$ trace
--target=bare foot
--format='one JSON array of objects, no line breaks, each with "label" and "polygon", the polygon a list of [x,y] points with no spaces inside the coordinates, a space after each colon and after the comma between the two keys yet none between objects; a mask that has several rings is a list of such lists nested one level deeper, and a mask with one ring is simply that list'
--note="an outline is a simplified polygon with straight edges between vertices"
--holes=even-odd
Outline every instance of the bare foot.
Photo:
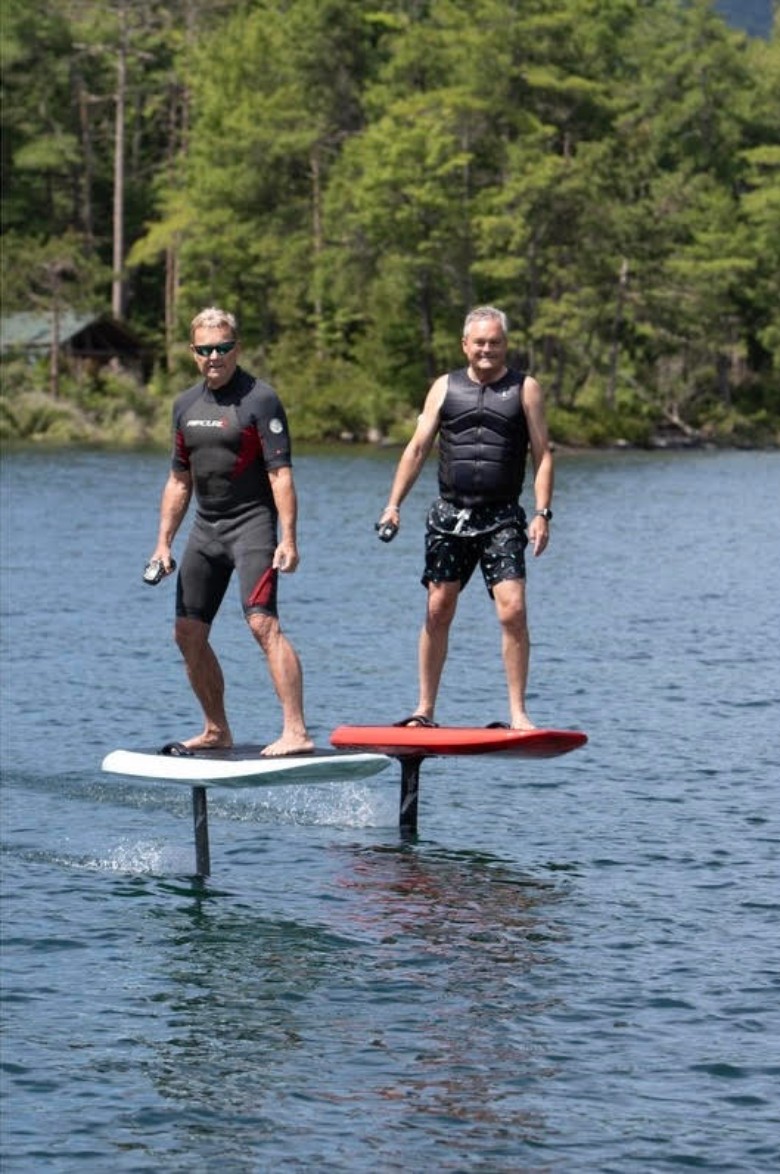
[{"label": "bare foot", "polygon": [[230,749],[233,745],[233,740],[230,731],[223,733],[216,733],[202,734],[186,740],[182,743],[186,748],[191,750],[214,749]]},{"label": "bare foot", "polygon": [[511,729],[523,732],[531,731],[537,729],[535,725],[527,715],[524,715],[516,721],[512,721]]},{"label": "bare foot", "polygon": [[266,746],[261,752],[261,756],[268,757],[284,757],[310,753],[314,748],[314,742],[306,736],[294,738],[283,734],[280,738]]}]

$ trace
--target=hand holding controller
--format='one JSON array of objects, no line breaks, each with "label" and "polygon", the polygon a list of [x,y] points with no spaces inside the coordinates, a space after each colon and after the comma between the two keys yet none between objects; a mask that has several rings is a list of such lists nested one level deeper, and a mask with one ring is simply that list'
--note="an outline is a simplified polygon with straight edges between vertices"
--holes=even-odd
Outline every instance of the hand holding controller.
[{"label": "hand holding controller", "polygon": [[158,559],[149,562],[145,568],[143,574],[143,581],[149,585],[157,585],[166,575],[176,569],[176,563],[174,559],[170,559],[170,571],[166,571],[165,565],[162,560]]},{"label": "hand holding controller", "polygon": [[384,542],[390,542],[395,536],[398,531],[398,522],[391,520],[384,522],[377,522],[375,526],[379,539]]}]

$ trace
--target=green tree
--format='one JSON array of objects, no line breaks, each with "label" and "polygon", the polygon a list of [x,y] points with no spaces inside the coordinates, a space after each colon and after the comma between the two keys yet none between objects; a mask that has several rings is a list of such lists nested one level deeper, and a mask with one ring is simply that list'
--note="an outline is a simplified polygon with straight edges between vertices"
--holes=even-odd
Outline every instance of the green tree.
[{"label": "green tree", "polygon": [[475,216],[488,190],[502,178],[506,154],[506,125],[513,120],[509,88],[512,73],[506,6],[487,0],[468,6],[447,0],[433,0],[422,23],[413,7],[383,13],[382,66],[365,99],[370,121],[363,133],[346,144],[329,190],[328,235],[331,246],[327,261],[332,287],[350,323],[352,354],[366,367],[369,382],[394,386],[400,404],[418,402],[421,384],[450,359],[465,308],[481,295],[474,240]]},{"label": "green tree", "polygon": [[427,379],[459,358],[457,338],[465,308],[478,301],[494,301],[509,310],[516,359],[539,374],[561,419],[593,420],[595,435],[625,434],[626,421],[671,417],[685,429],[739,412],[772,412],[778,392],[778,171],[780,86],[776,40],[756,42],[727,28],[707,0],[423,0],[284,0],[24,0],[7,0],[0,36],[2,55],[3,270],[5,308],[27,307],[63,297],[107,303],[113,282],[116,310],[161,343],[174,373],[188,317],[208,301],[223,301],[239,311],[253,366],[274,377],[311,436],[388,429],[399,435],[416,412]]},{"label": "green tree", "polygon": [[745,167],[740,205],[748,243],[747,247],[753,260],[753,271],[741,290],[739,299],[747,332],[749,369],[760,374],[767,392],[766,402],[780,403],[780,230],[780,123],[776,115],[780,106],[780,25],[776,19],[774,36],[768,43],[755,42],[750,47],[751,76],[757,80],[751,92],[752,101],[746,142],[742,156]]},{"label": "green tree", "polygon": [[162,195],[183,228],[181,252],[185,315],[207,300],[223,300],[237,307],[247,328],[269,341],[276,339],[282,322],[299,335],[299,345],[316,345],[322,328],[322,297],[315,280],[316,260],[322,248],[321,205],[331,163],[342,142],[361,124],[359,80],[368,32],[361,19],[360,6],[297,0],[282,11],[267,2],[232,16],[219,36],[205,36],[193,51],[188,67],[188,83],[192,98],[192,120],[185,166],[187,197]]},{"label": "green tree", "polygon": [[37,236],[45,228],[52,236],[72,228],[84,202],[79,193],[79,135],[72,115],[70,62],[73,54],[73,41],[66,16],[48,0],[6,0],[0,31],[0,51],[2,58],[1,144],[3,177],[2,230]]},{"label": "green tree", "polygon": [[105,285],[106,273],[94,259],[84,255],[81,239],[75,234],[68,233],[44,242],[32,241],[28,236],[5,234],[1,255],[4,304],[11,306],[31,307],[49,315],[51,324],[49,355],[49,391],[55,398],[60,393],[60,318],[67,309],[93,311],[99,303],[98,290]]}]

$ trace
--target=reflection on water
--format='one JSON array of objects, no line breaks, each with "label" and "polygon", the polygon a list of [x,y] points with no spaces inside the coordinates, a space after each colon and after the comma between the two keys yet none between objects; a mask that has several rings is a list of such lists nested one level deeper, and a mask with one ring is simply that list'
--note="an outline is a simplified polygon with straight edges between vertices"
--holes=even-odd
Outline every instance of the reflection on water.
[{"label": "reflection on water", "polygon": [[519,873],[509,864],[481,853],[453,852],[425,847],[421,850],[365,849],[348,858],[348,867],[337,875],[337,886],[348,894],[348,915],[356,920],[362,934],[380,946],[373,972],[379,1002],[396,997],[396,1014],[375,1033],[376,1047],[411,1049],[414,1059],[407,1080],[378,1086],[375,1094],[402,1103],[408,1119],[420,1115],[445,1123],[461,1122],[473,1138],[486,1126],[497,1126],[518,1138],[538,1138],[543,1122],[522,1101],[522,1089],[551,1072],[539,1055],[538,1014],[551,1005],[551,995],[534,973],[552,960],[547,948],[564,937],[563,927],[552,918],[561,893],[553,885]]},{"label": "reflection on water", "polygon": [[[548,940],[549,924],[537,917],[536,906],[553,901],[556,893],[552,886],[533,877],[522,877],[508,864],[483,853],[431,849],[424,843],[419,849],[386,847],[358,849],[349,858],[351,868],[337,875],[337,886],[349,896],[350,913],[356,926],[386,946],[419,944],[427,954],[446,956],[459,951],[470,966],[522,960],[513,947],[526,949],[529,942]],[[471,950],[472,943],[479,943],[479,950]]]},{"label": "reflection on water", "polygon": [[[552,997],[532,974],[552,962],[549,946],[561,943],[565,933],[553,916],[562,893],[554,885],[521,875],[509,864],[485,854],[381,845],[333,848],[337,865],[330,890],[319,894],[321,925],[264,919],[253,910],[199,898],[153,915],[166,924],[165,993],[152,999],[158,1037],[148,1071],[163,1098],[185,1104],[199,1119],[200,1134],[223,1138],[226,1119],[231,1123],[230,1153],[277,1151],[281,1125],[296,1132],[317,1104],[326,1105],[339,1121],[360,1113],[364,1131],[392,1155],[386,1136],[388,1106],[400,1127],[422,1117],[432,1138],[460,1123],[473,1139],[496,1128],[537,1141],[544,1129],[540,1114],[523,1104],[524,1089],[555,1072],[541,1054],[537,1017]],[[338,1070],[341,1077],[334,1084],[327,1073]]]}]

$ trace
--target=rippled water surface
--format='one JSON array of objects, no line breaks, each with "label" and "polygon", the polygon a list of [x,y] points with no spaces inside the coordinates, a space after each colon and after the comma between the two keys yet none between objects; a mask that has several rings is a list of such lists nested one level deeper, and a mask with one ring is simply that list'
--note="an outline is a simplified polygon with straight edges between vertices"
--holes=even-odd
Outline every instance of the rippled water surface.
[{"label": "rippled water surface", "polygon": [[[3,1170],[12,1171],[615,1171],[780,1169],[780,887],[778,883],[780,455],[759,453],[560,456],[552,546],[528,574],[533,648],[530,710],[538,723],[586,729],[587,747],[557,760],[443,759],[423,763],[419,837],[404,842],[397,831],[399,768],[361,782],[209,792],[212,877],[194,878],[190,790],[101,774],[100,759],[112,747],[152,745],[195,732],[199,720],[171,639],[173,584],[147,589],[139,575],[153,543],[165,456],[67,453],[6,455],[2,463]],[[404,508],[404,529],[392,545],[377,543],[372,525],[386,499],[396,453],[299,457],[302,568],[282,583],[282,618],[305,663],[308,720],[321,746],[336,723],[400,719],[416,701],[416,642],[425,596],[419,584],[422,521],[434,485],[431,465]],[[461,599],[437,717],[448,724],[481,724],[507,716],[493,609],[476,579]],[[231,593],[215,626],[234,732],[240,740],[268,741],[277,733],[277,706]]]}]

